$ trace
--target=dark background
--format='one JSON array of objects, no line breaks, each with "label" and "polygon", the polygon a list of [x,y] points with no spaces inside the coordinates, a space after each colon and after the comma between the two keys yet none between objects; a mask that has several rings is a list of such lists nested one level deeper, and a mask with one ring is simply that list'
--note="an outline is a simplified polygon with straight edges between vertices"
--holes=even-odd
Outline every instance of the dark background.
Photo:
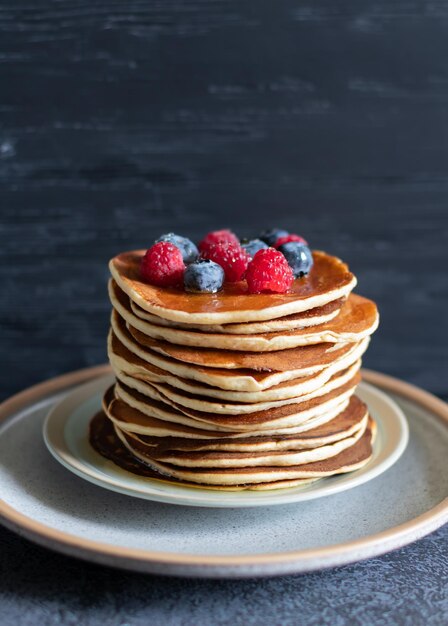
[{"label": "dark background", "polygon": [[[157,235],[170,230],[197,239],[208,230],[230,226],[241,235],[252,235],[269,226],[285,227],[306,237],[313,247],[324,249],[345,259],[359,278],[359,292],[378,301],[382,320],[364,362],[367,366],[405,379],[447,397],[448,305],[448,4],[442,0],[273,0],[127,0],[0,1],[0,255],[1,397],[63,372],[105,361],[105,343],[109,313],[106,289],[108,259],[121,250],[149,246]],[[443,624],[446,620],[446,529],[396,553],[332,572],[260,582],[193,583],[118,573],[54,555],[4,531],[0,566],[6,625],[27,618],[27,623],[146,624],[149,616],[161,624],[220,623],[245,624],[367,624]]]},{"label": "dark background", "polygon": [[197,239],[208,230],[229,226],[242,235],[253,235],[268,225],[285,227],[305,236],[314,248],[322,248],[345,259],[359,278],[358,292],[377,300],[383,319],[364,362],[369,367],[404,378],[441,395],[447,394],[448,314],[448,4],[443,2],[299,1],[109,1],[10,2],[0,3],[0,74],[1,288],[2,366],[8,374],[0,379],[2,397],[48,377],[104,361],[109,309],[106,293],[107,259],[122,250],[149,246],[157,235],[171,230]]}]

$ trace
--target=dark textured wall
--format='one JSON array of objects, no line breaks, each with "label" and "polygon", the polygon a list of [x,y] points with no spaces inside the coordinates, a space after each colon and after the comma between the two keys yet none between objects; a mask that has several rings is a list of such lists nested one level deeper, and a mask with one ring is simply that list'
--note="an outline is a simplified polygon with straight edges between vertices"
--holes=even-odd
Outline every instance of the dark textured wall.
[{"label": "dark textured wall", "polygon": [[301,232],[312,244],[345,258],[359,278],[358,291],[378,301],[383,321],[365,360],[367,366],[407,379],[442,395],[447,393],[448,149],[448,4],[436,1],[291,1],[116,1],[22,2],[9,0],[0,4],[0,105],[1,263],[0,320],[2,331],[1,397],[56,374],[104,361],[109,306],[106,297],[107,259],[123,249],[148,246],[159,233],[171,230],[197,238],[209,228],[230,226],[245,236],[273,224]]}]

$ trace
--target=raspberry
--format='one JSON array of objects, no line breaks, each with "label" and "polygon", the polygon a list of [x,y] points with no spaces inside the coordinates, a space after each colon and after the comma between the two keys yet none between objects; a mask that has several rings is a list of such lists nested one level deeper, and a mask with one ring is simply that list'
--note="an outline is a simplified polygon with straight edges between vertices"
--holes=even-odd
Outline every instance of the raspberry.
[{"label": "raspberry", "polygon": [[275,241],[274,246],[277,250],[280,246],[286,243],[293,242],[303,243],[303,244],[307,245],[307,241],[303,238],[302,237],[295,234],[288,234],[290,235],[280,237]]},{"label": "raspberry", "polygon": [[140,272],[143,279],[151,284],[159,286],[172,286],[177,285],[182,282],[185,267],[181,251],[174,244],[167,242],[158,242],[148,249],[141,262]]},{"label": "raspberry", "polygon": [[198,245],[200,252],[204,254],[208,252],[211,246],[220,243],[230,243],[238,245],[240,243],[236,235],[231,231],[227,229],[215,231],[208,233],[202,241]]},{"label": "raspberry", "polygon": [[286,293],[294,281],[293,273],[283,254],[272,248],[257,251],[249,266],[246,275],[249,293],[271,292],[278,293]]},{"label": "raspberry", "polygon": [[245,252],[239,244],[231,241],[227,241],[209,245],[206,250],[202,253],[203,258],[209,259],[220,265],[224,269],[226,282],[235,282],[242,280],[247,269],[250,259],[249,255]]}]

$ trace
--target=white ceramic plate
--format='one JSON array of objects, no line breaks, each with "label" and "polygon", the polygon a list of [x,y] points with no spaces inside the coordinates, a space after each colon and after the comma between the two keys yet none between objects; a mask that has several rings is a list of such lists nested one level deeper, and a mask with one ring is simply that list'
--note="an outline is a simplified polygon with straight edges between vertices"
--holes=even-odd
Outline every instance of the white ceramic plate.
[{"label": "white ceramic plate", "polygon": [[221,508],[177,506],[125,495],[95,485],[67,470],[49,454],[42,437],[43,421],[50,410],[77,386],[111,372],[105,366],[78,371],[48,381],[14,396],[0,406],[0,522],[24,536],[46,547],[90,561],[142,572],[185,576],[225,578],[283,575],[333,567],[380,555],[423,537],[448,521],[448,485],[446,479],[446,463],[448,444],[448,408],[446,404],[422,390],[380,373],[364,371],[363,376],[377,387],[381,387],[403,410],[410,428],[409,442],[403,454],[388,471],[355,488],[318,499],[277,506]]},{"label": "white ceramic plate", "polygon": [[257,492],[253,491],[228,492],[201,488],[180,486],[161,480],[138,476],[123,470],[97,453],[88,443],[89,422],[94,414],[100,409],[103,393],[114,380],[112,376],[105,376],[77,388],[52,409],[44,424],[44,437],[46,445],[55,458],[68,469],[83,478],[97,485],[120,493],[150,500],[181,505],[208,507],[250,507],[286,504],[323,497],[356,487],[378,476],[394,464],[402,454],[408,442],[408,427],[402,410],[382,392],[367,383],[360,383],[357,393],[366,403],[378,426],[378,434],[374,447],[373,457],[364,468],[350,473],[324,479],[305,486]]}]

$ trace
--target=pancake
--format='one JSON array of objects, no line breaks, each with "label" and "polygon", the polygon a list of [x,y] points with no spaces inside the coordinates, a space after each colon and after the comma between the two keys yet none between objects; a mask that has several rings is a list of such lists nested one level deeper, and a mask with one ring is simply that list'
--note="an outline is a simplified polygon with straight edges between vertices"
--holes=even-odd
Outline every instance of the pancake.
[{"label": "pancake", "polygon": [[[231,389],[237,391],[260,391],[285,381],[303,377],[320,371],[329,365],[333,365],[341,359],[350,356],[360,343],[334,344],[320,344],[321,348],[310,351],[316,356],[313,363],[309,348],[303,348],[307,353],[306,358],[302,358],[302,362],[306,363],[305,367],[281,372],[262,372],[246,368],[235,370],[223,368],[204,367],[179,361],[162,355],[138,344],[129,332],[122,318],[114,311],[111,320],[111,328],[113,333],[127,350],[143,361],[182,378],[194,380],[223,389]],[[299,348],[295,351],[299,354]]]},{"label": "pancake", "polygon": [[[114,392],[117,399],[123,401],[123,405],[114,408],[122,411],[117,417],[120,428],[133,432],[156,436],[168,434],[174,423],[179,433],[179,428],[184,428],[182,436],[200,437],[203,430],[219,432],[226,436],[236,437],[295,433],[305,431],[313,427],[327,422],[335,417],[346,408],[356,388],[356,378],[338,390],[301,404],[286,405],[265,411],[259,411],[246,415],[229,416],[203,412],[164,402],[163,397],[154,390],[154,398],[150,398],[127,386],[121,380],[116,384]],[[138,411],[131,416],[127,410],[128,406]],[[202,430],[198,435],[197,429]]]},{"label": "pancake", "polygon": [[142,360],[127,349],[112,332],[108,340],[108,353],[110,364],[115,372],[122,372],[127,375],[145,382],[164,383],[191,394],[235,402],[254,403],[271,400],[278,400],[296,397],[313,391],[324,386],[333,375],[346,369],[358,361],[367,347],[368,341],[362,342],[358,345],[357,349],[351,352],[347,356],[317,373],[283,382],[260,391],[245,391],[225,390],[201,383],[182,378],[152,365]]},{"label": "pancake", "polygon": [[298,450],[297,449],[250,451],[203,450],[199,451],[187,451],[161,450],[152,444],[148,444],[135,436],[123,431],[116,433],[126,439],[127,446],[133,453],[138,452],[152,460],[184,468],[211,468],[215,469],[228,468],[247,468],[263,466],[278,467],[287,467],[320,461],[333,457],[352,446],[361,438],[367,425],[367,418],[361,427],[356,430],[349,436],[316,447]]},{"label": "pancake", "polygon": [[215,485],[212,487],[201,484],[201,488],[218,490],[223,491],[264,491],[278,489],[284,489],[296,487],[304,487],[320,479],[318,478],[287,480],[273,481],[268,483],[255,483],[250,485],[222,486]]},{"label": "pancake", "polygon": [[[303,312],[285,316],[275,319],[258,322],[247,322],[231,324],[200,325],[177,322],[177,323],[149,313],[130,300],[130,307],[135,316],[156,325],[180,328],[189,330],[214,333],[235,334],[243,334],[266,333],[309,327],[325,323],[337,316],[343,303],[346,298],[340,298],[320,307],[316,307]],[[118,285],[115,282],[114,287],[115,291],[119,289]]]},{"label": "pancake", "polygon": [[162,474],[179,479],[201,484],[216,485],[235,485],[257,483],[267,483],[276,481],[307,478],[319,478],[340,473],[348,472],[363,466],[370,459],[372,452],[372,443],[375,432],[375,423],[371,421],[361,437],[352,445],[333,456],[325,459],[303,464],[280,467],[263,466],[235,468],[182,468],[155,460],[145,455],[145,451],[138,449],[138,444],[134,441],[131,449],[125,434],[116,429],[116,434],[122,442],[133,454],[137,458]]},{"label": "pancake", "polygon": [[248,294],[246,281],[225,284],[219,293],[188,293],[181,287],[156,287],[140,279],[140,265],[144,250],[120,254],[110,261],[109,297],[113,306],[107,352],[117,382],[104,393],[103,410],[91,421],[90,440],[96,450],[125,469],[152,479],[200,488],[230,490],[288,488],[361,467],[370,459],[376,428],[366,406],[355,394],[360,378],[361,359],[378,324],[378,313],[374,302],[352,293],[357,280],[341,260],[319,251],[313,252],[314,265],[308,275],[295,280],[287,294]]},{"label": "pancake", "polygon": [[112,425],[103,412],[99,412],[93,418],[90,424],[89,439],[92,446],[99,454],[108,459],[124,470],[162,484],[170,484],[186,486],[192,488],[206,489],[223,491],[258,490],[273,489],[277,486],[281,487],[304,486],[317,480],[312,478],[273,482],[269,483],[259,483],[252,485],[207,486],[167,477],[154,470],[131,454],[118,438]]},{"label": "pancake", "polygon": [[133,302],[149,313],[172,321],[191,324],[221,324],[269,320],[313,309],[348,295],[356,284],[356,279],[345,264],[339,259],[320,251],[313,251],[314,264],[309,274],[305,277],[296,279],[290,291],[285,294],[248,294],[246,283],[242,281],[238,283],[226,283],[218,294],[190,294],[179,288],[156,287],[142,281],[140,275],[140,264],[145,251],[139,250],[120,254],[111,260],[109,266],[111,274],[119,286],[130,298]]},{"label": "pancake", "polygon": [[[219,432],[216,438],[213,433],[208,432],[208,438],[202,437],[196,439],[191,437],[184,437],[173,429],[170,435],[160,437],[144,435],[120,426],[124,423],[119,419],[115,418],[111,419],[119,429],[139,439],[143,445],[152,446],[152,455],[162,461],[160,453],[177,451],[200,452],[205,451],[250,452],[311,449],[343,439],[366,427],[367,423],[367,407],[354,395],[346,408],[328,422],[316,425],[301,433],[263,434],[249,436],[233,437]],[[115,414],[117,400],[112,400],[107,409],[108,415]]]},{"label": "pancake", "polygon": [[[373,333],[378,325],[378,315],[376,306],[372,301],[352,293],[342,306],[338,316],[325,324],[308,328],[272,333],[241,335],[218,333],[203,333],[199,331],[192,331],[152,324],[137,317],[133,313],[128,303],[124,304],[123,300],[115,290],[112,282],[109,296],[114,308],[126,322],[132,333],[139,343],[145,345],[145,338],[157,339],[175,344],[193,347],[238,350],[242,351],[263,352],[282,350],[312,344],[327,342],[356,342]],[[138,331],[137,337],[134,331]]]},{"label": "pancake", "polygon": [[353,378],[360,368],[361,362],[357,361],[345,370],[334,374],[329,381],[315,390],[301,396],[277,400],[260,401],[255,403],[245,403],[229,401],[220,401],[210,396],[198,396],[165,383],[145,382],[129,376],[119,370],[115,371],[116,378],[132,388],[152,398],[155,389],[163,399],[181,406],[208,412],[229,415],[240,415],[270,409],[288,404],[300,403],[325,394],[342,386]]},{"label": "pancake", "polygon": [[312,429],[327,423],[339,416],[346,410],[353,411],[354,393],[358,379],[354,379],[341,388],[319,398],[298,404],[287,405],[266,411],[261,411],[242,416],[228,416],[196,411],[149,398],[122,383],[118,383],[106,392],[103,401],[103,409],[114,422],[123,430],[148,436],[163,437],[179,437],[193,439],[228,438],[240,438],[269,435],[277,435],[281,436],[307,432]]},{"label": "pancake", "polygon": [[[127,329],[129,338],[133,339],[134,343],[142,348],[151,350],[180,362],[205,367],[231,370],[238,369],[248,369],[253,370],[254,374],[266,372],[289,372],[316,368],[316,362],[320,365],[330,364],[340,355],[346,353],[347,345],[352,346],[354,344],[337,344],[325,342],[320,344],[305,346],[293,349],[263,353],[245,353],[241,351],[221,350],[194,348],[176,345],[164,341],[154,340],[143,335],[131,327]],[[123,328],[119,314],[113,309],[111,320],[111,324],[114,331],[121,340],[120,332]],[[236,375],[232,370],[230,376]]]}]

